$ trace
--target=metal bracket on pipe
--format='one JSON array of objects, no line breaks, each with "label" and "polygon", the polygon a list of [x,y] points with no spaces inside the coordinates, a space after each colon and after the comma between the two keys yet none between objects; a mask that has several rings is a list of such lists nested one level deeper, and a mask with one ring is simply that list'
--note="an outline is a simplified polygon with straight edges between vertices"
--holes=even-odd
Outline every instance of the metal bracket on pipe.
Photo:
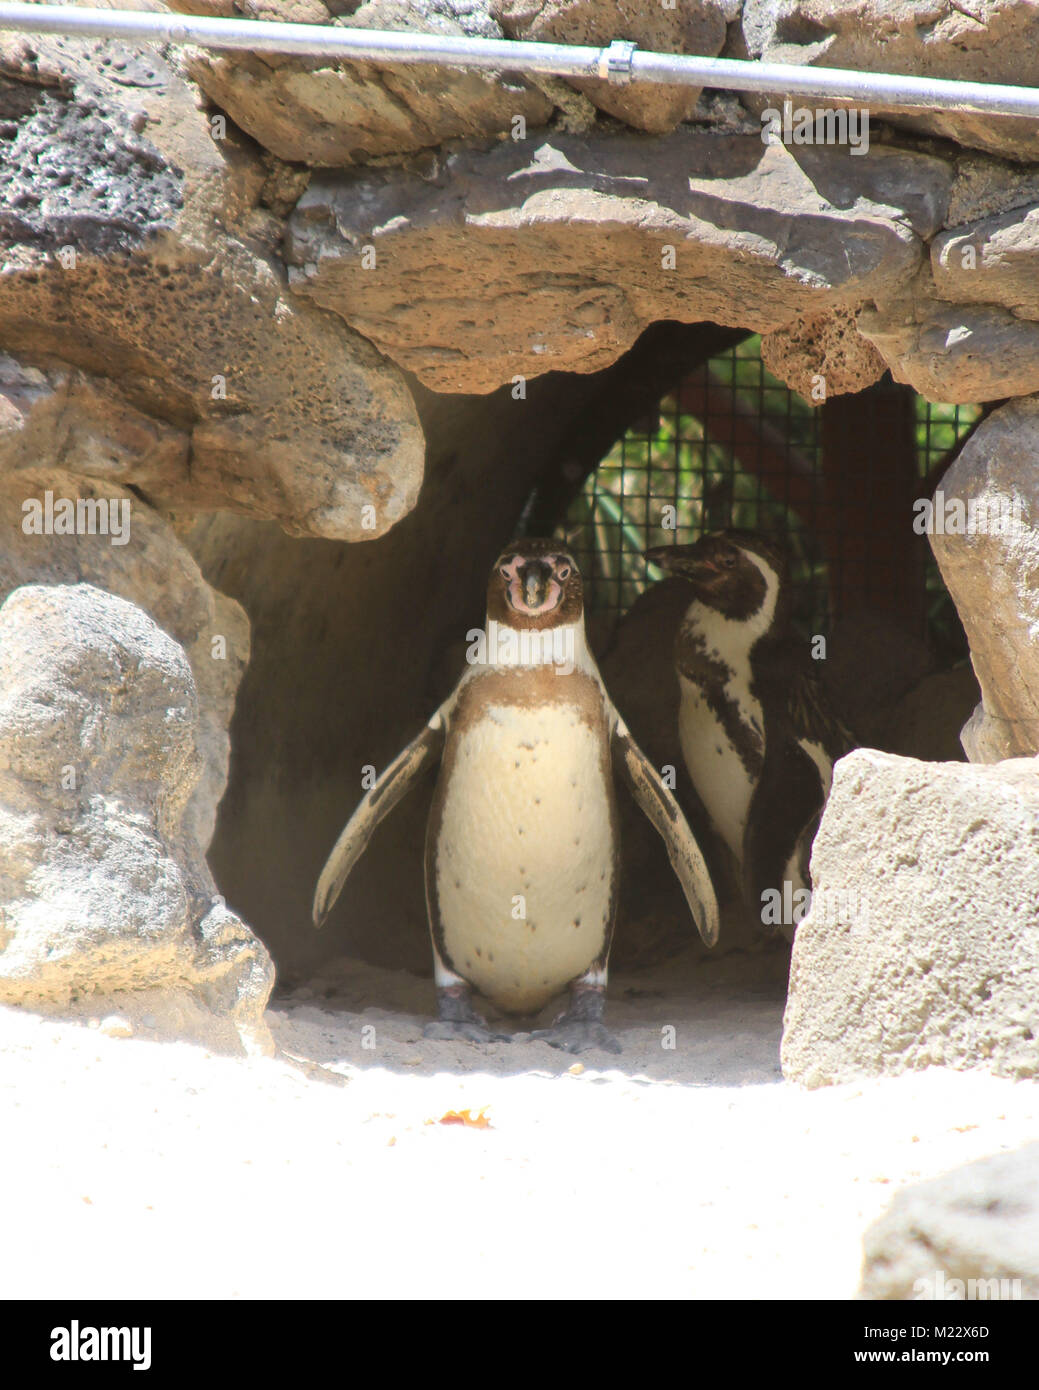
[{"label": "metal bracket on pipe", "polygon": [[631,83],[633,76],[633,59],[637,46],[635,42],[615,40],[608,47],[603,49],[599,57],[598,74],[601,79],[620,85]]}]

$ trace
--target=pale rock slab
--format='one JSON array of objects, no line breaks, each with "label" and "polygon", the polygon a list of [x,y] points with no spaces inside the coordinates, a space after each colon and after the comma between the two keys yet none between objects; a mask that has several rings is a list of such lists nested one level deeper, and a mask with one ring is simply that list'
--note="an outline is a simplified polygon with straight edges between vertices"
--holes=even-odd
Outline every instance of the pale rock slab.
[{"label": "pale rock slab", "polygon": [[982,1066],[1001,1076],[1030,1077],[1039,1074],[1039,768],[1035,759],[1014,759],[991,768],[958,763],[926,763],[862,748],[837,762],[833,787],[812,852],[812,908],[796,930],[781,1052],[784,1075],[812,1087],[939,1065],[960,1069]]}]

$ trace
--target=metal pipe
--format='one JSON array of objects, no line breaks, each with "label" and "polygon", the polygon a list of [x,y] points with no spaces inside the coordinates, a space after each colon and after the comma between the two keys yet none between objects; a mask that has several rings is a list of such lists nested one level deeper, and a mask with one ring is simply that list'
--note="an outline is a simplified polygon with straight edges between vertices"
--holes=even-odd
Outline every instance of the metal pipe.
[{"label": "metal pipe", "polygon": [[639,52],[634,44],[619,40],[603,48],[433,35],[407,31],[378,31],[347,27],[295,24],[164,13],[106,10],[67,5],[0,3],[0,30],[178,45],[190,44],[217,50],[242,50],[380,63],[434,63],[509,72],[529,72],[627,82],[665,83],[823,99],[840,99],[886,107],[933,109],[1039,118],[1039,89],[1025,87],[686,55]]}]

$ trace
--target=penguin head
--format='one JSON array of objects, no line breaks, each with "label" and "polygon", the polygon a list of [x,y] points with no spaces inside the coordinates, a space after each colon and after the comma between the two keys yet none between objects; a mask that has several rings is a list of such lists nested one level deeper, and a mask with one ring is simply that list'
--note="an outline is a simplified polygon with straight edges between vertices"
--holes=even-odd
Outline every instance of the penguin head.
[{"label": "penguin head", "polygon": [[692,545],[664,545],[643,552],[646,560],[691,584],[699,601],[730,619],[745,621],[755,618],[764,619],[765,626],[771,626],[783,606],[786,584],[786,564],[782,552],[754,533],[730,529],[705,535]]},{"label": "penguin head", "polygon": [[545,539],[524,538],[510,543],[499,556],[491,572],[488,584],[487,617],[512,628],[542,628],[582,622],[583,616],[583,587],[580,573],[572,556],[563,543]]}]

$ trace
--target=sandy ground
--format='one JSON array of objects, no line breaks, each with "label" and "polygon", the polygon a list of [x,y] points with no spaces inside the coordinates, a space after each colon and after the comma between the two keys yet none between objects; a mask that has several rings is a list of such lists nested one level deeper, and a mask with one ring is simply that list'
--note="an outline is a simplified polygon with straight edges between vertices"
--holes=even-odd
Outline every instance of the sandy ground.
[{"label": "sandy ground", "polygon": [[[607,1297],[850,1298],[859,1284],[862,1233],[900,1185],[1039,1138],[1039,1086],[936,1069],[895,1079],[808,1092],[782,1081],[778,1064],[786,958],[774,950],[750,958],[688,959],[612,981],[608,1019],[625,1052],[573,1058],[530,1040],[479,1048],[421,1038],[431,1005],[431,983],[345,961],[274,1005],[268,1017],[281,1052],[274,1058],[227,1058],[194,1045],[105,1036],[100,1029],[0,1008],[0,1098],[5,1246],[19,1255],[0,1263],[0,1298]],[[485,1109],[487,1129],[438,1123],[450,1111]]]}]

